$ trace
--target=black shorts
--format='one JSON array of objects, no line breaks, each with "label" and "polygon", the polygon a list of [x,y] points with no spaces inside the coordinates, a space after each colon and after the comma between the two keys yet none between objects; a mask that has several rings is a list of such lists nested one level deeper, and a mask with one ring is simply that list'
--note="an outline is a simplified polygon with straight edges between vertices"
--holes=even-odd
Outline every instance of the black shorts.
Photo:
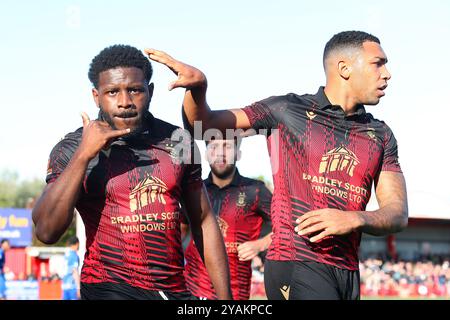
[{"label": "black shorts", "polygon": [[112,283],[102,283],[90,284],[81,282],[80,291],[82,301],[83,300],[199,300],[195,297],[188,291],[182,292],[171,292],[159,290],[148,290],[121,283],[120,284]]},{"label": "black shorts", "polygon": [[309,261],[281,261],[265,260],[265,268],[264,277],[266,293],[269,300],[360,300],[360,278],[358,270],[354,271],[338,268],[330,265]]}]

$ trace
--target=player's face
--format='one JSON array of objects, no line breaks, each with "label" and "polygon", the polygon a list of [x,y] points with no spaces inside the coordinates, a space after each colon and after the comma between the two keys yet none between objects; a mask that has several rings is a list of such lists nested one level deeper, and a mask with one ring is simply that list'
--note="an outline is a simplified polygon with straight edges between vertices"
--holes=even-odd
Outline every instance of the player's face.
[{"label": "player's face", "polygon": [[5,252],[6,251],[10,249],[10,243],[7,241],[3,243],[2,248]]},{"label": "player's face", "polygon": [[229,176],[233,172],[235,167],[235,163],[237,159],[237,152],[234,140],[214,140],[208,144],[207,149],[207,160],[210,164],[211,170],[214,174],[220,178],[224,178]]},{"label": "player's face", "polygon": [[385,95],[384,91],[387,87],[387,83],[391,76],[386,66],[387,58],[380,45],[377,42],[365,41],[362,49],[355,59],[352,66],[352,73],[350,78],[354,95],[357,99],[359,104],[374,105],[378,104],[381,97]]},{"label": "player's face", "polygon": [[104,71],[99,74],[99,80],[98,89],[93,89],[93,96],[102,113],[104,120],[108,122],[114,129],[123,129],[130,128],[132,133],[138,131],[142,127],[144,115],[148,109],[153,92],[153,84],[147,85],[143,71],[134,67],[119,67]]}]

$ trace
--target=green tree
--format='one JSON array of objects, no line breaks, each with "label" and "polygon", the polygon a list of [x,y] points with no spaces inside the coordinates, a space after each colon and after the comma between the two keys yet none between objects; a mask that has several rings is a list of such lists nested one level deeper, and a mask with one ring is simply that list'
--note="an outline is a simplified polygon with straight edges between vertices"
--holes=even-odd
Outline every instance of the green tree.
[{"label": "green tree", "polygon": [[5,170],[0,173],[0,207],[4,207],[6,208],[10,207],[14,207],[15,202],[16,198],[18,178],[18,174],[16,172]]},{"label": "green tree", "polygon": [[14,206],[18,208],[24,208],[33,204],[29,203],[34,201],[42,192],[45,186],[45,182],[39,179],[34,179],[29,181],[27,180],[20,183],[17,188],[15,197],[15,201]]},{"label": "green tree", "polygon": [[[0,172],[0,207],[9,208],[27,208],[32,209],[35,201],[41,194],[45,186],[45,182],[39,179],[36,179],[19,181],[18,177],[18,173],[10,170],[4,170]],[[51,246],[65,246],[68,238],[76,234],[76,223],[74,218],[70,226],[62,236],[59,241]],[[47,246],[36,238],[33,224],[33,231],[32,246]]]}]

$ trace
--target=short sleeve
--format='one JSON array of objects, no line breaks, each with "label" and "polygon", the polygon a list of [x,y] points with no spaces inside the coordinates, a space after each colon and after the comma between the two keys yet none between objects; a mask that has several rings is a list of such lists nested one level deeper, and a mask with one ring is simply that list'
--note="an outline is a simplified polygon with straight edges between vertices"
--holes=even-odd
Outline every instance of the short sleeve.
[{"label": "short sleeve", "polygon": [[258,200],[258,214],[266,221],[270,221],[270,212],[271,208],[272,194],[269,190],[265,185],[266,184],[262,183],[259,189]]},{"label": "short sleeve", "polygon": [[390,128],[386,126],[387,128],[384,139],[384,150],[382,167],[381,171],[385,171],[402,172],[399,162],[398,155],[398,150],[397,141],[393,133]]},{"label": "short sleeve", "polygon": [[197,145],[194,140],[195,139],[190,139],[189,155],[185,159],[185,170],[182,183],[183,188],[201,188],[203,184],[202,175],[201,161],[201,157],[199,149]]},{"label": "short sleeve", "polygon": [[78,142],[74,135],[75,134],[69,134],[54,147],[50,154],[48,162],[46,180],[47,183],[53,183],[65,169],[73,155],[78,147]]},{"label": "short sleeve", "polygon": [[282,117],[282,113],[286,104],[283,97],[274,96],[260,101],[252,104],[242,109],[246,114],[248,118],[252,128],[257,131],[264,129],[269,130],[277,128],[279,121]]}]

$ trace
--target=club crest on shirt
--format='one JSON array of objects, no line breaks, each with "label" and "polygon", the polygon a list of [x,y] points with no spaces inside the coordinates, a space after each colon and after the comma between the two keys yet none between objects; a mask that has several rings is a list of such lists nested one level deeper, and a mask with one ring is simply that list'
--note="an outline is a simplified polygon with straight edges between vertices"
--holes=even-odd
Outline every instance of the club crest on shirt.
[{"label": "club crest on shirt", "polygon": [[236,206],[241,207],[245,206],[246,204],[246,196],[245,192],[239,192],[239,194],[238,198],[236,202]]},{"label": "club crest on shirt", "polygon": [[146,178],[136,185],[131,192],[129,196],[130,202],[130,207],[131,213],[146,206],[152,203],[158,202],[166,205],[166,202],[163,195],[168,189],[167,185],[159,178],[147,175]]},{"label": "club crest on shirt", "polygon": [[315,113],[312,111],[306,111],[306,114],[309,119],[312,120],[317,116],[316,113]]},{"label": "club crest on shirt", "polygon": [[353,177],[355,167],[360,163],[360,162],[356,155],[351,151],[341,145],[341,146],[336,148],[329,151],[324,155],[323,155],[321,160],[319,169],[319,173],[328,173],[338,171],[343,171]]}]

